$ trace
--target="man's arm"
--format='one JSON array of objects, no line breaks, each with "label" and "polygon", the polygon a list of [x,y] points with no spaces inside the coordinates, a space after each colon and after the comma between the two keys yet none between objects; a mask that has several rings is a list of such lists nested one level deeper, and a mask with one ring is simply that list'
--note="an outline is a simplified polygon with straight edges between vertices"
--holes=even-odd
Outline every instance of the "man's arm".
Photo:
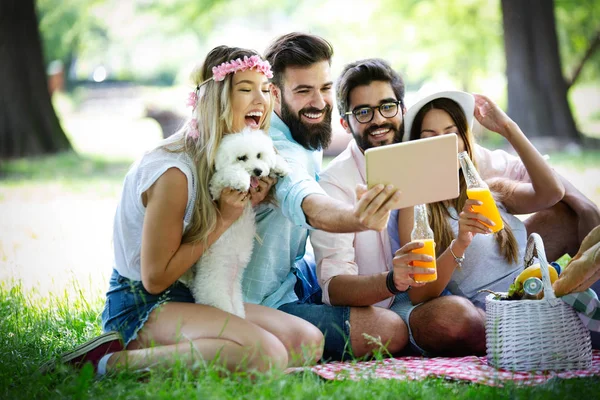
[{"label": "man's arm", "polygon": [[[388,273],[386,264],[387,255],[379,253],[384,250],[378,245],[371,245],[370,241],[379,242],[379,233],[373,232],[366,232],[361,234],[349,233],[331,233],[320,230],[312,230],[310,239],[314,250],[317,263],[317,275],[323,291],[323,302],[330,305],[369,306],[391,297],[392,293],[388,290],[386,282]],[[339,202],[351,206],[356,202],[353,188],[333,183],[326,179],[321,179],[320,184],[329,196]],[[408,270],[398,269],[394,283],[397,289],[405,290],[412,281]],[[368,265],[369,271],[379,271],[366,275],[364,269],[360,275],[357,261],[357,252],[369,252],[368,257],[375,265]],[[367,235],[361,237],[357,235]]]},{"label": "man's arm", "polygon": [[361,306],[370,306],[386,299],[392,296],[391,292],[387,289],[386,284],[387,272],[380,273],[366,276],[358,275],[339,275],[331,279],[329,286],[329,296],[331,305]]},{"label": "man's arm", "polygon": [[291,146],[287,143],[275,142],[280,153],[286,160],[290,166],[291,172],[286,177],[279,179],[276,188],[276,199],[283,214],[293,223],[308,229],[313,228],[342,233],[376,230],[380,231],[386,229],[391,209],[398,208],[401,197],[401,193],[391,185],[385,186],[377,185],[369,190],[363,185],[357,185],[351,189],[357,193],[351,195],[359,201],[353,201],[349,203],[340,201],[328,196],[315,179],[315,174],[305,156],[296,146]]},{"label": "man's arm", "polygon": [[[317,266],[317,276],[323,291],[323,303],[331,305],[362,306],[368,306],[389,298],[392,294],[386,289],[386,265],[381,266],[381,272],[373,275],[359,275],[359,267],[356,262],[356,252],[355,248],[356,238],[356,233],[332,233],[317,229],[310,232],[310,240],[314,250]],[[325,178],[319,182],[328,196],[308,195],[303,204],[308,202],[309,207],[318,207],[320,197],[339,203],[350,212],[354,211],[355,195],[350,188],[346,188]]]},{"label": "man's arm", "polygon": [[565,188],[565,194],[562,201],[570,207],[578,216],[578,240],[581,243],[585,237],[592,229],[600,224],[600,211],[597,205],[589,199],[582,193],[570,182],[559,174],[559,176]]},{"label": "man's arm", "polygon": [[307,218],[307,222],[314,228],[330,232],[346,233],[351,232],[358,232],[372,229],[380,231],[386,229],[391,209],[398,208],[401,193],[391,185],[377,185],[368,190],[362,185],[357,185],[357,196],[359,200],[354,206],[331,197],[315,194],[311,194],[305,197],[302,203],[302,209]]}]

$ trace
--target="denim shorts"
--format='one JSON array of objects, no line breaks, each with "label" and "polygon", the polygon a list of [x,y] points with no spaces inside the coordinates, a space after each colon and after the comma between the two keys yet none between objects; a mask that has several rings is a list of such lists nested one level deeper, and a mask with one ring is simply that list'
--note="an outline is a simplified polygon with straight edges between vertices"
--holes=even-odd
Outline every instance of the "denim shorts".
[{"label": "denim shorts", "polygon": [[278,309],[289,314],[299,317],[311,323],[321,330],[325,338],[325,343],[322,361],[352,359],[352,353],[349,340],[350,328],[350,307],[338,306],[332,306],[321,304],[294,302],[281,305]]},{"label": "denim shorts", "polygon": [[[301,318],[311,323],[321,330],[325,338],[325,346],[322,361],[339,360],[346,360],[352,358],[352,352],[351,345],[349,341],[350,333],[350,307],[344,306],[331,306],[323,304],[313,304],[298,302],[281,305],[278,309]],[[429,355],[415,341],[409,323],[411,312],[421,304],[413,305],[410,300],[407,291],[397,295],[389,309],[400,316],[407,326],[410,340],[410,348],[407,354]],[[442,296],[451,294],[445,289]]]},{"label": "denim shorts", "polygon": [[121,333],[125,345],[137,338],[137,334],[147,320],[151,312],[159,306],[167,302],[179,302],[194,303],[193,297],[187,286],[177,281],[162,293],[154,295],[147,292],[140,281],[131,280],[120,275],[117,271],[113,270],[109,283],[105,306],[102,315],[102,325],[103,331],[117,331]]},{"label": "denim shorts", "polygon": [[[352,359],[352,352],[351,345],[349,341],[350,333],[350,307],[346,306],[333,306],[322,304],[312,304],[299,302],[280,305],[279,310],[294,315],[311,323],[321,330],[325,338],[325,344],[323,357],[323,361],[340,360]],[[412,305],[407,293],[404,292],[397,295],[394,300],[390,309],[401,317],[408,327],[411,346],[411,354],[425,354],[425,351],[420,348],[415,342],[410,329],[409,320],[411,312],[419,305]]]}]

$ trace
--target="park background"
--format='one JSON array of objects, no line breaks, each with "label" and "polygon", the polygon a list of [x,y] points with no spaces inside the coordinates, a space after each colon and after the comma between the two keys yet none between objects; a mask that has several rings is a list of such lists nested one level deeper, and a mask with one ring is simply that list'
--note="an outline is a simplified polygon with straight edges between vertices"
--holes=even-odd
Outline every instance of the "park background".
[{"label": "park background", "polygon": [[[596,203],[600,204],[600,0],[374,0],[370,1],[316,0],[197,0],[4,0],[0,1],[0,251],[0,364],[17,366],[24,375],[12,368],[0,367],[0,395],[62,397],[59,390],[91,397],[108,396],[111,391],[72,373],[54,381],[33,385],[24,378],[39,362],[100,332],[98,316],[112,263],[112,221],[124,175],[132,161],[178,127],[190,112],[184,105],[191,87],[187,75],[212,47],[221,44],[253,48],[261,53],[276,36],[295,30],[319,34],[331,42],[335,52],[331,69],[334,80],[347,62],[369,57],[382,57],[404,76],[408,107],[423,94],[447,88],[484,93],[500,104],[544,154],[550,155],[549,163]],[[343,149],[349,138],[333,117],[334,141],[325,154],[330,158]],[[503,138],[477,128],[478,141],[491,148],[507,148]],[[345,393],[342,397],[359,397],[362,392],[348,387],[316,393]],[[498,392],[493,394],[545,395],[547,388],[539,392]],[[447,385],[434,383],[434,397],[442,396]],[[597,379],[575,388],[582,391],[592,383],[599,387]],[[566,384],[549,391],[568,392]],[[421,390],[401,387],[399,394]],[[456,396],[471,396],[461,388]],[[267,392],[250,392],[262,397]]]}]

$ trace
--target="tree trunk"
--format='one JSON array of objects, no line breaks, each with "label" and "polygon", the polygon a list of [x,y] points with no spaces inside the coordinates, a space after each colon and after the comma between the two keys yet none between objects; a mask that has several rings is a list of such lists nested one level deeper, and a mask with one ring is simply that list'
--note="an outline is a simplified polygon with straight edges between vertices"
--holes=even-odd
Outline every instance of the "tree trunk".
[{"label": "tree trunk", "polygon": [[561,142],[575,141],[579,143],[580,139],[567,99],[568,86],[563,76],[559,53],[553,0],[501,0],[503,15],[504,38],[507,64],[508,96],[508,113],[529,137],[551,136]]},{"label": "tree trunk", "polygon": [[0,74],[0,159],[4,159],[36,155],[48,154],[70,149],[71,145],[61,127],[51,102],[47,80],[34,4],[34,0],[1,0],[0,5]]}]

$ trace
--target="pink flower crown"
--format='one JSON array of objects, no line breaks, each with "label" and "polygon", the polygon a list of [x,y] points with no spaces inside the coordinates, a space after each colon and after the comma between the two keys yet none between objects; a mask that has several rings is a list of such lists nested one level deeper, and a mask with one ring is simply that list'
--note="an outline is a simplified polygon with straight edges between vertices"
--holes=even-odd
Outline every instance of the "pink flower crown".
[{"label": "pink flower crown", "polygon": [[[263,60],[256,54],[250,57],[244,56],[243,60],[240,58],[226,62],[212,68],[213,77],[206,80],[197,86],[194,91],[189,93],[186,105],[195,110],[199,99],[199,93],[201,86],[212,79],[217,82],[225,80],[226,75],[240,71],[252,70],[253,69],[271,79],[273,75],[269,61]],[[187,132],[188,137],[195,140],[199,138],[198,122],[195,116],[188,121]]]},{"label": "pink flower crown", "polygon": [[250,57],[244,56],[243,60],[240,58],[226,62],[212,68],[213,76],[214,81],[223,81],[228,74],[237,72],[238,71],[255,70],[263,74],[269,79],[273,77],[270,62],[263,60],[258,56],[254,55]]}]

